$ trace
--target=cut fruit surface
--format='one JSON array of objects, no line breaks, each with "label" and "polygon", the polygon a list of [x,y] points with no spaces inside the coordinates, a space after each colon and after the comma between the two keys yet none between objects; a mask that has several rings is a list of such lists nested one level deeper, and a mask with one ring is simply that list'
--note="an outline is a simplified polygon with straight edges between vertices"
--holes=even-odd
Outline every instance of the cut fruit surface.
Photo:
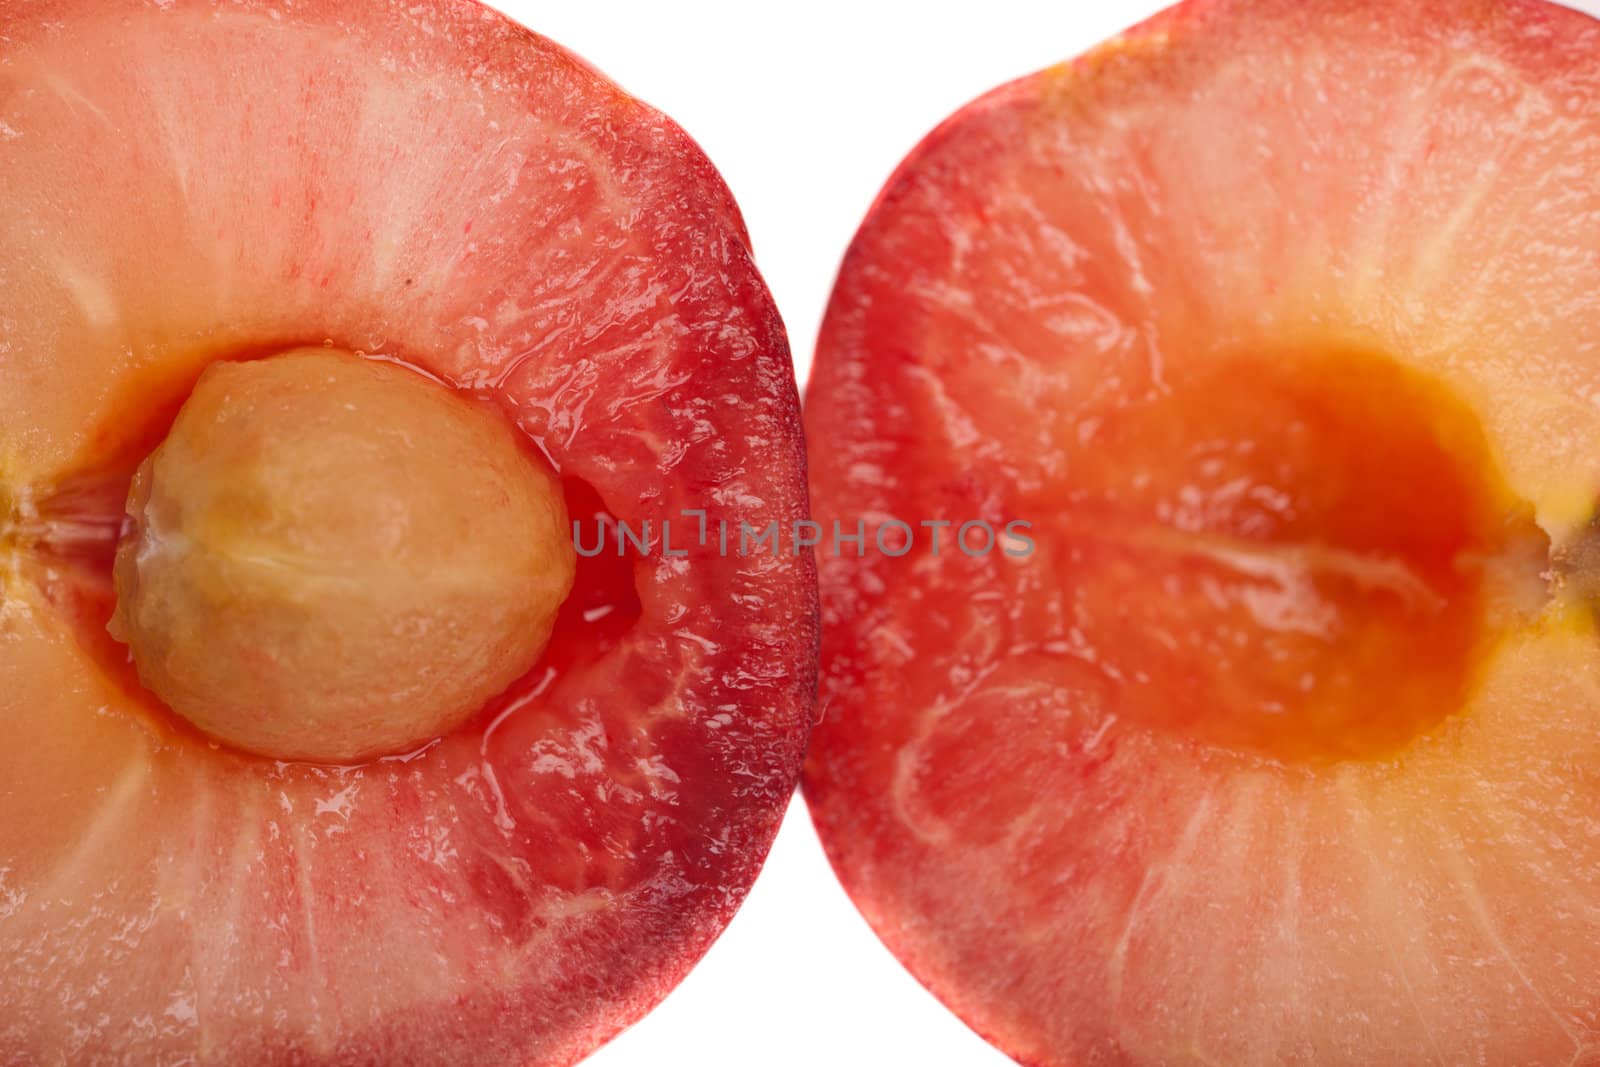
[{"label": "cut fruit surface", "polygon": [[[323,451],[308,423],[284,437],[240,424],[245,374],[211,410],[211,441],[186,453],[174,419],[207,367],[309,348],[402,365],[372,372],[427,377],[513,437],[518,459],[557,475],[565,510],[591,543],[598,524],[654,525],[700,508],[711,523],[790,524],[806,515],[798,407],[785,339],[732,199],[707,160],[678,128],[551,43],[472,3],[47,0],[0,9],[0,812],[0,1063],[571,1063],[653,1006],[718,934],[755,876],[798,774],[813,701],[816,600],[810,558],[779,552],[663,554],[659,534],[641,551],[581,558],[540,659],[463,723],[414,749],[353,765],[262,759],[221,743],[161,705],[111,635],[113,557],[134,472],[164,439],[176,464],[161,502],[236,548],[239,522],[338,571],[365,552],[388,589],[405,578],[463,600],[419,623],[387,601],[342,600],[345,621],[325,634],[265,625],[265,613],[307,610],[328,590],[241,569],[231,548],[205,582],[171,585],[152,626],[168,637],[177,614],[230,657],[313,641],[318,665],[339,642],[389,626],[400,658],[373,686],[375,701],[472,643],[460,629],[485,611],[479,563],[515,584],[515,487],[486,466],[444,484],[402,484],[384,462],[425,454],[419,477],[438,481],[461,443],[404,400],[373,394],[371,433],[332,409],[316,417],[339,436]],[[482,491],[482,513],[450,516],[402,508]],[[213,688],[215,661],[140,650]],[[361,529],[360,500],[387,508]],[[352,662],[383,664],[352,642]],[[243,623],[233,597],[255,598]]]},{"label": "cut fruit surface", "polygon": [[[866,918],[914,973],[979,1032],[1025,1064],[1583,1064],[1600,1052],[1600,638],[1595,629],[1593,521],[1600,494],[1600,239],[1600,25],[1543,3],[1195,0],[1070,63],[999,89],[943,124],[892,177],[850,248],[826,318],[806,402],[814,503],[823,526],[902,522],[918,530],[911,552],[823,555],[823,715],[806,768],[807,795],[829,856]],[[928,523],[1024,530],[987,553],[936,549]]]}]

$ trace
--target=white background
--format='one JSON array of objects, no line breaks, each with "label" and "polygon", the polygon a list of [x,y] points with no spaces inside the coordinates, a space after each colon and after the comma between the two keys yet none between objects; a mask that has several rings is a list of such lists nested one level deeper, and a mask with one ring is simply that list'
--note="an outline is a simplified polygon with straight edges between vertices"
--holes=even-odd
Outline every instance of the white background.
[{"label": "white background", "polygon": [[[491,4],[587,58],[629,91],[673,117],[700,143],[728,181],[746,217],[760,265],[788,325],[802,382],[838,262],[868,205],[897,162],[941,119],[988,88],[1075,55],[1166,5],[1158,0],[1081,0],[894,3],[889,0],[723,0],[635,2],[490,0]],[[801,801],[796,801],[761,878],[733,924],[693,973],[656,1011],[594,1056],[585,1067],[767,1067],[901,1065],[920,1067],[1003,1067],[1011,1062],[984,1043],[926,993],[883,949],[843,893],[825,861]],[[1582,0],[1571,5],[1600,14],[1600,0]]]}]

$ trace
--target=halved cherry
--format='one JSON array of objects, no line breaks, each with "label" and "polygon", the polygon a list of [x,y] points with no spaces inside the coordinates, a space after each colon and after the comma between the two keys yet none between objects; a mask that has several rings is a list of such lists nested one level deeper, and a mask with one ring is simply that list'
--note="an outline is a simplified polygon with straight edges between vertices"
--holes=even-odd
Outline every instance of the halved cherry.
[{"label": "halved cherry", "polygon": [[815,596],[810,561],[768,541],[723,553],[716,530],[793,524],[806,509],[797,404],[785,339],[728,190],[681,130],[554,45],[466,1],[248,3],[55,0],[0,8],[0,889],[0,1062],[570,1063],[655,1004],[718,934],[755,875],[799,771],[814,681]]},{"label": "halved cherry", "polygon": [[833,864],[867,918],[914,973],[980,1032],[1023,1062],[1039,1064],[1583,1064],[1600,1061],[1600,676],[1594,512],[1600,493],[1600,24],[1542,2],[1393,4],[1379,0],[1196,0],[1071,63],[997,90],[941,126],[891,179],[849,251],[823,330],[806,409],[819,520],[884,529],[887,552],[824,554],[824,720],[807,766],[807,793]]}]

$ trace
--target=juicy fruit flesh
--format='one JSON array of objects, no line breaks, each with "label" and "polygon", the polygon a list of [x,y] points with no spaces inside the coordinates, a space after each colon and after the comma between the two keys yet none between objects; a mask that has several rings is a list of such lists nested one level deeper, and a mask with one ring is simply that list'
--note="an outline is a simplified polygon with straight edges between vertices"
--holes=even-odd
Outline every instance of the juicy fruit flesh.
[{"label": "juicy fruit flesh", "polygon": [[1027,511],[1059,570],[1053,579],[1076,593],[1083,621],[1073,640],[1121,680],[1112,697],[1114,715],[1199,741],[1286,760],[1315,762],[1388,755],[1435,727],[1465,703],[1480,662],[1503,628],[1519,624],[1518,603],[1542,607],[1547,539],[1499,479],[1477,418],[1451,392],[1382,353],[1308,344],[1177,361],[1160,391],[1137,404],[1115,400],[1080,416],[1086,431],[1066,452],[1071,482],[1048,517],[1040,500]]},{"label": "juicy fruit flesh", "polygon": [[702,507],[711,521],[790,524],[806,514],[797,404],[786,342],[728,190],[686,134],[561,49],[466,0],[412,3],[52,0],[0,9],[0,487],[0,689],[0,1062],[571,1064],[651,1008],[681,979],[740,905],[791,796],[811,718],[817,607],[810,560],[777,555],[583,558],[542,660],[467,723],[420,750],[343,767],[261,758],[215,742],[160,709],[105,628],[113,603],[111,556],[134,468],[160,441],[206,366],[324,345],[402,362],[493,409],[558,472],[572,518],[643,523]]},{"label": "juicy fruit flesh", "polygon": [[874,518],[1032,521],[1032,556],[823,557],[823,715],[807,760],[806,793],[830,859],[867,920],[911,970],[973,1027],[1023,1063],[1046,1065],[1590,1064],[1600,1052],[1600,776],[1600,653],[1593,617],[1593,519],[1600,494],[1599,197],[1591,166],[1600,145],[1600,25],[1547,3],[1211,0],[1184,5],[1079,61],[1007,85],[948,121],[891,178],[848,253],[822,331],[806,402],[814,503],[820,523]]},{"label": "juicy fruit flesh", "polygon": [[129,502],[130,526],[117,553],[115,635],[128,644],[142,682],[172,709],[213,738],[274,758],[346,763],[413,750],[458,726],[535,665],[572,583],[575,560],[560,486],[494,411],[474,405],[411,370],[314,348],[243,363],[216,363],[202,375],[165,440],[134,476]]}]

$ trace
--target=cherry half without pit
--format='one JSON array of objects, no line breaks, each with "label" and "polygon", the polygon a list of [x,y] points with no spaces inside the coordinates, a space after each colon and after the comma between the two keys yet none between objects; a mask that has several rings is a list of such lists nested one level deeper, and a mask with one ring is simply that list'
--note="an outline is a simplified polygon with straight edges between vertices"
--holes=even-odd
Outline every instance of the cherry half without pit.
[{"label": "cherry half without pit", "polygon": [[786,340],[731,195],[683,131],[560,48],[469,0],[38,0],[0,6],[0,1023],[0,1064],[573,1063],[657,1003],[719,934],[756,875],[800,770],[815,689],[816,588],[808,554],[767,549],[576,554],[570,524],[655,524],[696,508],[712,523],[789,526],[807,516],[798,402]]},{"label": "cherry half without pit", "polygon": [[807,763],[806,793],[830,859],[867,920],[912,972],[984,1037],[1032,1066],[1600,1064],[1600,638],[1594,619],[1600,584],[1600,22],[1535,0],[1191,0],[1073,61],[997,89],[942,124],[893,175],[850,246],[826,316],[806,400],[815,512],[825,526],[863,516],[1030,523],[1033,553],[824,555],[822,716]]}]

